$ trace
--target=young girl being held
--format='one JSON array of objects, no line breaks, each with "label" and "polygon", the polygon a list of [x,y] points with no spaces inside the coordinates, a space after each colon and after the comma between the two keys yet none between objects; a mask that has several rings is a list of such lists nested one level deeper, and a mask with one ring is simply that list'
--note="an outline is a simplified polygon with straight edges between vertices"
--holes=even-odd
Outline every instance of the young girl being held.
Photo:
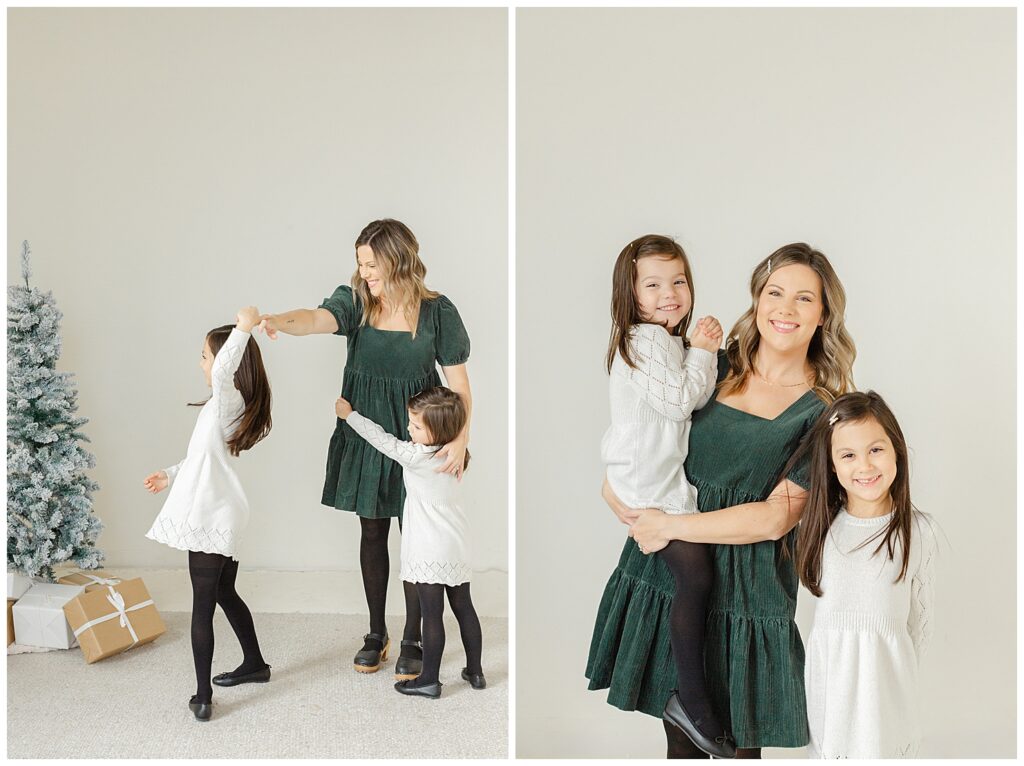
[{"label": "young girl being held", "polygon": [[[614,266],[611,309],[613,322],[606,364],[610,377],[611,424],[601,443],[608,484],[624,504],[632,508],[656,508],[675,514],[698,513],[696,490],[690,485],[684,471],[692,412],[710,401],[717,379],[717,352],[722,338],[721,326],[712,316],[700,319],[688,344],[685,338],[693,303],[691,268],[685,253],[675,241],[663,236],[648,235],[633,241],[622,250]],[[707,601],[714,578],[710,546],[675,540],[657,554],[675,576],[676,588],[671,607],[672,651],[676,665],[678,689],[666,702],[664,720],[680,728],[701,750],[716,757],[735,757],[735,747],[713,711],[704,676],[704,639]]]},{"label": "young girl being held", "polygon": [[[403,531],[401,547],[401,580],[415,583],[423,616],[423,667],[419,677],[395,682],[395,689],[402,694],[440,698],[443,684],[439,680],[439,670],[445,643],[443,616],[445,592],[458,622],[467,662],[460,675],[475,689],[483,689],[487,685],[481,668],[482,634],[479,620],[471,599],[467,520],[459,499],[459,478],[439,470],[446,462],[436,454],[464,430],[467,418],[465,403],[459,393],[438,385],[416,394],[408,403],[410,441],[400,441],[377,424],[354,411],[347,399],[339,398],[336,403],[336,414],[373,447],[402,466],[406,497],[403,509]],[[467,450],[462,467],[468,467],[469,454]]]},{"label": "young girl being held", "polygon": [[199,363],[212,392],[200,411],[184,460],[177,465],[148,475],[143,484],[154,495],[170,486],[169,495],[146,537],[189,552],[189,570],[193,591],[191,638],[198,689],[188,705],[197,720],[210,720],[212,708],[211,666],[214,646],[213,621],[215,606],[220,604],[243,650],[243,664],[231,672],[219,674],[212,682],[220,686],[269,681],[270,671],[261,654],[251,613],[234,588],[239,563],[234,560],[238,537],[249,519],[248,501],[228,459],[256,445],[271,429],[271,392],[259,349],[250,332],[261,316],[254,306],[239,310],[236,325],[217,327],[207,334]]},{"label": "young girl being held", "polygon": [[931,633],[933,581],[936,541],[930,517],[914,509],[910,498],[907,444],[894,415],[879,395],[872,392],[840,395],[822,415],[793,458],[793,465],[808,455],[812,485],[798,530],[797,569],[801,582],[818,598],[807,648],[805,671],[810,738],[809,755],[816,758],[879,758],[914,757],[920,744],[917,690],[919,663]]}]

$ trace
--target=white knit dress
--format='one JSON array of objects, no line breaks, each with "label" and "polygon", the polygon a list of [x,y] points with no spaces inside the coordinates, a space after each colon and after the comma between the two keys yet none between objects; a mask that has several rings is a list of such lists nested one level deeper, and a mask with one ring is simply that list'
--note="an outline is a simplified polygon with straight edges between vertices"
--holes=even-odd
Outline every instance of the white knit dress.
[{"label": "white knit dress", "polygon": [[896,758],[916,756],[921,736],[918,709],[918,666],[932,630],[934,564],[937,544],[929,517],[916,513],[911,533],[911,551],[906,580],[895,584],[902,562],[897,545],[895,560],[889,562],[885,549],[872,557],[878,539],[855,551],[858,545],[888,525],[891,515],[863,520],[840,510],[832,524],[822,557],[822,598],[815,600],[815,614],[806,649],[805,675],[810,735],[808,754],[810,758]]},{"label": "white knit dress", "polygon": [[249,508],[243,489],[231,466],[226,441],[231,436],[244,409],[244,399],[234,384],[234,376],[240,364],[250,335],[235,328],[214,358],[211,373],[212,398],[201,408],[184,460],[177,465],[165,469],[170,485],[168,497],[146,537],[182,550],[221,554],[229,557],[235,554],[238,535],[248,522]]},{"label": "white knit dress", "polygon": [[670,335],[661,325],[645,323],[633,326],[630,336],[632,357],[638,368],[630,368],[618,354],[614,357],[609,382],[611,423],[602,440],[601,450],[609,485],[620,500],[632,508],[657,508],[673,514],[698,512],[696,491],[688,481],[684,470],[692,412],[705,405],[713,394],[717,378],[717,355],[711,352],[695,348],[685,349],[682,338]]},{"label": "white knit dress", "polygon": [[446,460],[434,456],[439,448],[400,440],[357,412],[352,412],[347,419],[347,424],[373,447],[402,466],[406,497],[403,509],[400,578],[406,582],[440,584],[456,586],[470,581],[468,521],[460,503],[460,483],[453,475],[436,471]]}]

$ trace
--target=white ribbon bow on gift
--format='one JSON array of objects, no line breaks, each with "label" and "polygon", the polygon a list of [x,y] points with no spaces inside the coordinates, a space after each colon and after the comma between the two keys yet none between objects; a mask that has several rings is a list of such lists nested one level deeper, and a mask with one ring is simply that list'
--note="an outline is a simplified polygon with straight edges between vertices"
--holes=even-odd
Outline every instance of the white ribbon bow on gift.
[{"label": "white ribbon bow on gift", "polygon": [[75,638],[96,625],[118,617],[121,628],[127,628],[133,640],[132,646],[138,643],[138,637],[131,623],[127,613],[154,604],[153,600],[149,599],[132,606],[126,608],[123,596],[108,585],[110,593],[106,596],[107,600],[114,608],[114,612],[87,622],[74,631]]},{"label": "white ribbon bow on gift", "polygon": [[88,574],[84,572],[80,572],[76,574],[80,574],[88,579],[94,584],[110,586],[118,584],[122,581],[118,578],[103,578]]}]

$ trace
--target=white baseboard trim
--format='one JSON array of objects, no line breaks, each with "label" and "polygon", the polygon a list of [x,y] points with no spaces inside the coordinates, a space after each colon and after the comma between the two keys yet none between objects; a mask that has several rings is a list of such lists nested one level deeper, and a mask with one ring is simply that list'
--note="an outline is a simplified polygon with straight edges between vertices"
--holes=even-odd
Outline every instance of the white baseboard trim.
[{"label": "white baseboard trim", "polygon": [[[259,613],[318,613],[365,614],[367,610],[360,573],[355,571],[298,572],[294,571],[249,570],[241,568],[238,575],[237,589],[252,611]],[[158,609],[165,611],[191,611],[191,587],[187,569],[159,569],[107,566],[104,570],[124,579],[142,577]],[[473,572],[472,593],[474,604],[480,616],[508,618],[507,572],[496,570]],[[397,615],[405,614],[402,587],[397,572],[392,572],[389,581],[387,613]]]}]

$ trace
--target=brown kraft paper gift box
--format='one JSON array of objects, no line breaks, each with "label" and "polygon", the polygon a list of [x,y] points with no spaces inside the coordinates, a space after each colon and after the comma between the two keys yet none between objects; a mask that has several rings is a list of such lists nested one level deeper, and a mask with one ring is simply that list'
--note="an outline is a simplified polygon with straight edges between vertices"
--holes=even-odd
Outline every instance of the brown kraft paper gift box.
[{"label": "brown kraft paper gift box", "polygon": [[[99,589],[105,590],[107,585],[116,585],[123,581],[114,575],[103,570],[90,570],[70,573],[60,576],[57,582],[61,584],[78,585],[84,585],[86,592],[92,592]],[[97,579],[103,582],[96,582]]]},{"label": "brown kraft paper gift box", "polygon": [[134,578],[115,585],[84,593],[68,602],[64,607],[68,621],[78,640],[87,663],[93,663],[153,640],[165,632],[166,628],[141,578]]}]

